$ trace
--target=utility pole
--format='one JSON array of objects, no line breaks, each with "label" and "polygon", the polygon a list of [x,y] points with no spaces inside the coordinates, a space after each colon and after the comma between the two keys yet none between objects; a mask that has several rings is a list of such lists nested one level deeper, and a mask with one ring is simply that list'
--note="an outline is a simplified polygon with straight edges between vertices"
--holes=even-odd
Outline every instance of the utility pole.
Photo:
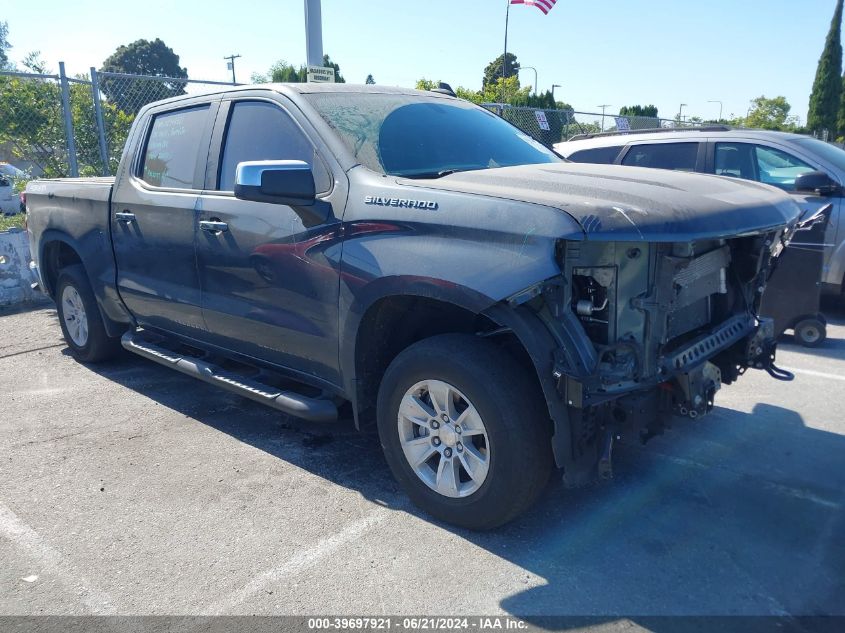
[{"label": "utility pole", "polygon": [[597,107],[602,109],[601,129],[602,133],[604,131],[605,115],[605,111],[608,106],[609,108],[611,104],[601,104],[603,105],[598,105]]},{"label": "utility pole", "polygon": [[232,71],[232,84],[235,85],[236,83],[235,66],[235,62],[234,60],[242,56],[239,54],[233,54],[224,58],[224,60],[228,60],[228,69]]},{"label": "utility pole", "polygon": [[323,67],[323,62],[322,22],[321,15],[321,0],[304,0],[305,14],[307,61],[307,66],[312,66]]},{"label": "utility pole", "polygon": [[507,77],[506,69],[507,61],[508,35],[509,16],[510,0],[507,0],[506,11],[505,34],[502,73],[502,103],[504,103],[506,99],[505,90],[505,81]]}]

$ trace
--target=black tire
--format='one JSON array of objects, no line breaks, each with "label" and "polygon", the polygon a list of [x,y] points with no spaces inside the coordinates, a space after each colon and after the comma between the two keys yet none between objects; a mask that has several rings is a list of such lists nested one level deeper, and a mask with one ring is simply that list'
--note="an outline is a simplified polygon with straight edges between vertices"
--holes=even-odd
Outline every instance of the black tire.
[{"label": "black tire", "polygon": [[[83,266],[76,264],[64,268],[60,271],[57,282],[55,298],[59,320],[64,338],[73,356],[81,362],[95,363],[113,358],[120,349],[119,339],[107,336],[100,311]],[[64,299],[66,288],[75,290],[82,303],[87,326],[87,336],[84,341],[77,342],[71,334],[68,323],[73,322],[72,305]]]},{"label": "black tire", "polygon": [[[378,426],[381,445],[394,476],[414,503],[433,516],[455,525],[476,530],[492,529],[510,521],[529,507],[545,488],[552,470],[551,425],[542,392],[526,370],[509,354],[492,342],[468,335],[450,334],[433,337],[416,343],[399,354],[389,366],[380,385],[378,400]],[[486,476],[478,489],[463,498],[450,497],[435,491],[417,475],[403,452],[399,428],[399,408],[405,393],[420,381],[443,381],[460,391],[476,409],[487,431],[489,464]]]},{"label": "black tire", "polygon": [[802,319],[794,327],[795,339],[803,346],[813,348],[820,346],[826,340],[826,324],[821,319],[814,317]]}]

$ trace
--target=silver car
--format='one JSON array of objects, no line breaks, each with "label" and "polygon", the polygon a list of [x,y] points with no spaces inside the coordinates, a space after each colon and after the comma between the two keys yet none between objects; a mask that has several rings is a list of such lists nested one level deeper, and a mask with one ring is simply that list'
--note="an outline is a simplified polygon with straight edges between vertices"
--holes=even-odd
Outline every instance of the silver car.
[{"label": "silver car", "polygon": [[555,150],[565,158],[577,162],[615,164],[706,173],[753,180],[775,186],[792,194],[803,209],[815,210],[829,203],[833,204],[825,238],[825,252],[822,279],[824,293],[842,294],[845,275],[845,211],[842,206],[845,187],[845,151],[834,145],[806,136],[781,132],[712,126],[695,128],[682,128],[637,132],[582,135],[555,145]]}]

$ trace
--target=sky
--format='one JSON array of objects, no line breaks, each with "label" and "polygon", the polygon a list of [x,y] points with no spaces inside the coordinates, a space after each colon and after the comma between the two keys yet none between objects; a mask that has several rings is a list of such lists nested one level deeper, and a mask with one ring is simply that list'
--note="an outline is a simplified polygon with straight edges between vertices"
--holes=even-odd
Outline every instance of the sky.
[{"label": "sky", "polygon": [[[663,117],[674,118],[682,102],[684,115],[717,118],[722,103],[724,117],[745,115],[754,97],[784,95],[803,123],[806,119],[809,94],[836,0],[711,0],[707,3],[688,0],[604,0],[600,3],[577,0],[560,0],[547,17],[534,7],[511,6],[508,46],[522,65],[536,67],[540,91],[559,83],[554,96],[581,111],[599,112],[598,104],[608,104],[607,113],[616,113],[621,106],[654,103]],[[118,46],[139,39],[160,38],[178,54],[191,79],[231,80],[224,55],[240,54],[236,67],[238,81],[247,81],[253,72],[264,73],[278,59],[298,65],[305,62],[304,0],[185,0],[179,1],[147,0],[143,5],[89,0],[40,0],[37,12],[28,3],[9,0],[0,9],[0,21],[8,21],[11,60],[18,62],[30,51],[38,50],[54,72],[62,60],[70,74],[87,72],[91,66],[98,67]],[[503,52],[507,0],[322,0],[324,50],[337,63],[348,83],[363,83],[369,73],[381,84],[412,87],[421,76],[479,90],[485,66]],[[523,85],[534,84],[534,71],[524,70],[520,75]]]}]

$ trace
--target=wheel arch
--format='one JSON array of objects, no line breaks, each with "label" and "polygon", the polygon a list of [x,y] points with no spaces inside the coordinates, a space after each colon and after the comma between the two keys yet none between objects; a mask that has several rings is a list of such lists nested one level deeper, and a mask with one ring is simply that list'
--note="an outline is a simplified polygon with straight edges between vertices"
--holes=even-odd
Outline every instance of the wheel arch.
[{"label": "wheel arch", "polygon": [[[109,336],[118,336],[122,334],[131,320],[117,296],[115,284],[114,266],[100,262],[99,269],[96,261],[108,256],[109,262],[113,262],[110,246],[105,245],[109,250],[107,255],[100,254],[95,257],[85,257],[90,249],[71,236],[61,231],[51,229],[43,232],[40,240],[38,265],[45,292],[55,301],[56,285],[61,269],[69,265],[78,264],[82,266],[95,297],[104,325]],[[100,270],[102,274],[98,276],[95,270]]]},{"label": "wheel arch", "polygon": [[460,332],[485,335],[507,347],[508,351],[533,372],[544,397],[553,429],[553,451],[557,465],[562,466],[571,459],[571,437],[567,408],[557,389],[557,383],[553,376],[553,351],[557,346],[554,338],[540,319],[527,308],[510,306],[465,288],[456,286],[444,292],[444,286],[417,285],[415,291],[379,293],[364,305],[358,304],[350,313],[342,340],[341,359],[346,391],[351,397],[356,426],[365,426],[365,420],[372,418],[378,387],[385,370],[398,353],[418,340],[439,334]]}]

